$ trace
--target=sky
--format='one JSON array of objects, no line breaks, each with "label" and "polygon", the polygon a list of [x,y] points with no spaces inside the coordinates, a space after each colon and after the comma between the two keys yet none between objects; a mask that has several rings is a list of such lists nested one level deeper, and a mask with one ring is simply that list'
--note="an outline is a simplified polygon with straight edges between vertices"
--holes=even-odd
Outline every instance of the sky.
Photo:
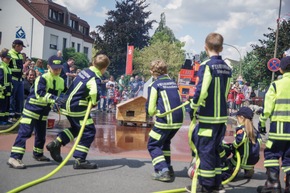
[{"label": "sky", "polygon": [[[199,54],[204,48],[204,41],[207,35],[212,32],[216,32],[223,35],[225,44],[222,54],[223,58],[228,58],[239,61],[241,57],[245,56],[247,52],[252,51],[251,44],[258,44],[258,39],[265,39],[262,34],[269,33],[268,27],[276,30],[277,26],[277,20],[279,17],[279,6],[280,0],[147,0],[148,10],[152,12],[148,19],[157,21],[150,32],[150,36],[153,34],[160,20],[161,13],[164,12],[166,17],[166,24],[173,32],[176,38],[185,42],[185,51],[191,55]],[[103,25],[108,16],[105,14],[110,10],[115,10],[115,0],[53,0],[54,2],[67,7],[70,12],[74,13],[83,20],[87,21],[91,28],[90,31],[94,31],[96,26]],[[282,0],[281,9],[280,20],[286,19],[290,19],[290,0]]]}]

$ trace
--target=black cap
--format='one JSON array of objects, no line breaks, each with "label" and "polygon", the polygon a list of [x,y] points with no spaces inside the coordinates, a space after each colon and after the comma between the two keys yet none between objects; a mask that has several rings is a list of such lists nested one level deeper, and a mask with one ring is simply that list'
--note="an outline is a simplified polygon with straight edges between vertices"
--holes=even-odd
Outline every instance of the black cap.
[{"label": "black cap", "polygon": [[13,41],[13,44],[18,45],[23,45],[21,46],[26,47],[23,42],[22,40],[17,39]]},{"label": "black cap", "polygon": [[8,51],[1,52],[1,56],[0,57],[6,58],[10,59],[11,57],[9,53],[8,52],[10,51],[6,50]]},{"label": "black cap", "polygon": [[241,116],[242,116],[246,118],[251,120],[253,118],[253,114],[254,115],[252,110],[248,107],[241,107],[238,112],[237,112],[232,115]]},{"label": "black cap", "polygon": [[280,68],[283,70],[289,69],[290,71],[290,56],[285,56],[287,57],[283,57],[280,62]]},{"label": "black cap", "polygon": [[51,56],[48,60],[48,65],[53,69],[63,68],[62,62],[62,58],[59,57],[55,55]]}]

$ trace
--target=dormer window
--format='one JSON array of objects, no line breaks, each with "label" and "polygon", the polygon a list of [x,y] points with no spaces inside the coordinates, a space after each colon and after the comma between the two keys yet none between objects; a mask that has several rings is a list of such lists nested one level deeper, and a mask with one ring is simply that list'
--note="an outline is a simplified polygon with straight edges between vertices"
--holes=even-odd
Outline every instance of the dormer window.
[{"label": "dormer window", "polygon": [[52,20],[59,21],[57,22],[64,23],[64,13],[56,11],[52,9],[49,9],[49,18]]}]

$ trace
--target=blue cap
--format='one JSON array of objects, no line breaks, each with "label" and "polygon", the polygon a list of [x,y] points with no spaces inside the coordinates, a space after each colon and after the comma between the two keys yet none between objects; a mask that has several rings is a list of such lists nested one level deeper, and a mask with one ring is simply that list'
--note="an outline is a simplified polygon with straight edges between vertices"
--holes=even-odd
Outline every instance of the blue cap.
[{"label": "blue cap", "polygon": [[248,107],[241,107],[238,112],[232,114],[232,115],[241,116],[242,116],[246,118],[252,120],[252,119],[254,115],[253,111]]},{"label": "blue cap", "polygon": [[290,70],[290,56],[285,56],[287,57],[283,57],[280,61],[280,67],[282,70],[286,70],[286,69]]},{"label": "blue cap", "polygon": [[0,58],[1,57],[10,59],[11,57],[9,53],[8,52],[10,51],[6,50],[8,51],[1,52]]},{"label": "blue cap", "polygon": [[13,41],[13,44],[18,45],[23,45],[21,46],[26,47],[23,42],[22,40],[17,39]]},{"label": "blue cap", "polygon": [[48,60],[48,64],[52,69],[56,69],[63,68],[62,62],[62,58],[59,57],[55,55],[51,56]]}]

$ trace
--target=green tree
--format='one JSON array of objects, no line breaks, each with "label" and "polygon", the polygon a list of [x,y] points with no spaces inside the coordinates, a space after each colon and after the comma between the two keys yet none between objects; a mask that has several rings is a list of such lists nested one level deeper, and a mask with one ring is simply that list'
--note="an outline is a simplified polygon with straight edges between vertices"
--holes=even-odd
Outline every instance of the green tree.
[{"label": "green tree", "polygon": [[87,56],[83,53],[75,52],[77,51],[73,48],[66,48],[65,50],[64,48],[63,55],[63,61],[67,61],[69,57],[70,58],[74,58],[75,62],[75,64],[79,69],[83,69],[89,66],[89,60]]},{"label": "green tree", "polygon": [[108,68],[111,74],[115,76],[120,75],[125,73],[126,63],[127,44],[132,45],[137,49],[141,49],[146,46],[147,46],[150,38],[149,35],[149,31],[152,27],[154,20],[147,20],[151,13],[150,11],[145,11],[149,5],[145,3],[146,0],[124,0],[120,2],[116,0],[116,10],[112,10],[107,13],[108,17],[105,21],[104,26],[96,26],[97,30],[95,34],[95,49],[103,53],[107,54],[111,60],[111,64]]},{"label": "green tree", "polygon": [[[268,86],[272,79],[272,72],[267,68],[267,64],[270,59],[274,57],[275,42],[276,36],[276,30],[271,28],[267,28],[270,32],[268,34],[264,34],[265,39],[259,39],[259,45],[257,44],[251,45],[254,49],[246,55],[242,61],[242,68],[243,76],[245,80],[252,83],[256,87],[259,83]],[[280,59],[284,51],[290,49],[290,21],[283,21],[280,25],[279,29],[279,33],[277,47],[277,53],[276,57]],[[275,80],[280,73],[277,71],[275,74]]]},{"label": "green tree", "polygon": [[157,59],[161,59],[165,61],[168,66],[168,73],[170,77],[177,79],[178,74],[181,67],[185,59],[185,52],[182,48],[185,44],[176,39],[171,29],[166,26],[166,21],[164,12],[163,14],[162,12],[159,24],[154,34],[150,40],[150,45],[142,49],[139,49],[134,52],[134,59],[133,63],[134,69],[134,74],[142,74],[147,80],[151,75],[149,70],[151,62]]}]

